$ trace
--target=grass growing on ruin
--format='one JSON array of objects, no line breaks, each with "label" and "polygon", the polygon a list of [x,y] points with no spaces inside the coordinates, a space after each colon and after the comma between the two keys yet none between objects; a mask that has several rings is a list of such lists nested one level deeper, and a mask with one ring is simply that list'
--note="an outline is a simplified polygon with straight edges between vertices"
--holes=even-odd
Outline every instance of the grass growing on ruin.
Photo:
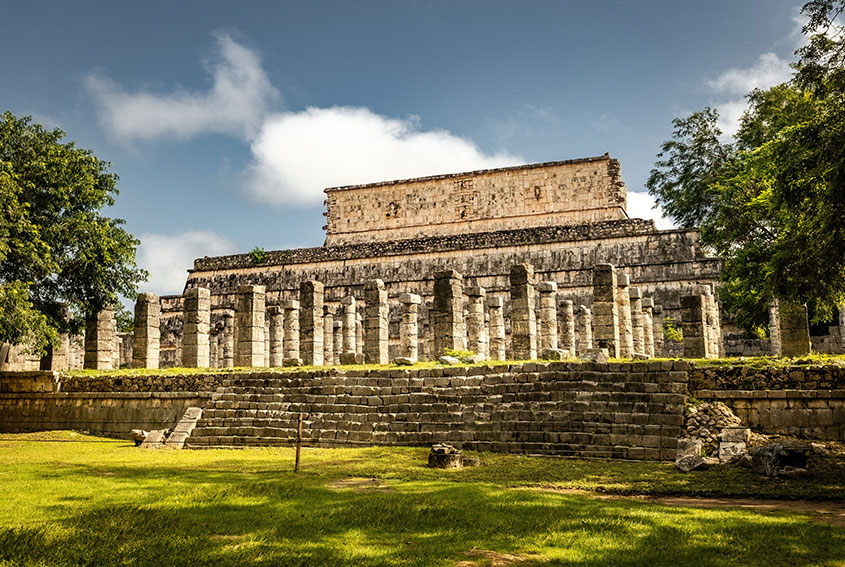
[{"label": "grass growing on ruin", "polygon": [[144,451],[124,442],[59,432],[44,434],[0,435],[0,565],[364,565],[474,566],[479,565],[835,565],[845,561],[845,530],[796,513],[674,507],[627,499],[605,499],[538,489],[549,486],[621,493],[796,496],[838,498],[845,496],[845,464],[838,458],[808,479],[785,482],[762,479],[743,469],[727,468],[683,475],[668,464],[591,461],[483,454],[481,467],[453,472],[425,468],[426,448],[305,449],[301,472],[293,474],[293,449],[178,451]]}]

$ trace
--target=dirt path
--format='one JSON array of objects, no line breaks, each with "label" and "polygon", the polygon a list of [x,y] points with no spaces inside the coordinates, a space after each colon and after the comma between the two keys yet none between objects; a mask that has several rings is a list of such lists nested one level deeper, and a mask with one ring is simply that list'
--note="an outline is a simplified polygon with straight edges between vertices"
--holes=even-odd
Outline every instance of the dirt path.
[{"label": "dirt path", "polygon": [[551,487],[542,487],[538,490],[566,494],[575,494],[602,499],[620,499],[637,500],[671,506],[702,508],[738,508],[770,513],[780,511],[786,511],[806,514],[817,520],[825,522],[838,527],[845,527],[845,502],[824,501],[786,500],[771,500],[747,498],[716,498],[681,496],[669,496],[617,495],[593,492],[579,489],[567,489]]}]

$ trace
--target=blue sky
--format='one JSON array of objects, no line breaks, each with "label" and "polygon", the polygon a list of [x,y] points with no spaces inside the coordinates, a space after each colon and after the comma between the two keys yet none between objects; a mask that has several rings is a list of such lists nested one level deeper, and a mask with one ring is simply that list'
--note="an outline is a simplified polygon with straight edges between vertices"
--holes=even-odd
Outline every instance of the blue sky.
[{"label": "blue sky", "polygon": [[23,2],[2,0],[4,69],[0,81],[0,108],[65,130],[79,145],[93,149],[120,177],[120,195],[110,214],[126,219],[128,230],[143,240],[138,259],[152,277],[140,290],[179,294],[194,257],[246,251],[322,245],[322,189],[327,186],[599,155],[607,152],[620,160],[629,193],[629,215],[649,218],[656,214],[642,187],[662,142],[671,135],[671,119],[711,105],[721,109],[725,131],[731,131],[744,107],[743,95],[754,87],[766,87],[788,79],[792,53],[800,41],[799,2],[764,0],[691,2],[630,0],[582,2],[501,1],[231,2]]}]

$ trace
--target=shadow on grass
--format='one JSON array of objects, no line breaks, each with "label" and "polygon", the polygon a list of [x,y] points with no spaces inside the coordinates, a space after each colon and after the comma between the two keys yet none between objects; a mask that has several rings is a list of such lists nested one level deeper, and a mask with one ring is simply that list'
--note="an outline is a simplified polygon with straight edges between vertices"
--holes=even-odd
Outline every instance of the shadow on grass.
[{"label": "shadow on grass", "polygon": [[[513,491],[490,485],[421,480],[395,483],[391,492],[360,492],[329,489],[326,476],[268,472],[250,480],[230,472],[156,471],[156,475],[171,474],[188,490],[165,493],[160,500],[149,497],[144,505],[82,505],[69,503],[64,517],[35,527],[0,529],[0,561],[15,565],[294,565],[421,565],[451,565],[468,559],[465,553],[476,548],[526,556],[526,564],[559,565],[767,565],[833,565],[845,559],[845,532],[798,516],[761,514],[734,510],[695,510],[665,507],[643,502],[597,500],[586,496]],[[143,469],[124,470],[125,479],[134,483],[144,480]]]}]

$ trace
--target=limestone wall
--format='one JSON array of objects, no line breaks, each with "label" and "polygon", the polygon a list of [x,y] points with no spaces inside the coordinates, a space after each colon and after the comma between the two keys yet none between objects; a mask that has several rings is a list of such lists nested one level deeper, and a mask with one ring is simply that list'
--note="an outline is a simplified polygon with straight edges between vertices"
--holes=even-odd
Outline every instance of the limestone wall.
[{"label": "limestone wall", "polygon": [[327,197],[327,245],[349,244],[490,231],[568,224],[577,224],[626,218],[626,188],[621,178],[619,162],[605,155],[599,157],[412,179],[326,189]]},{"label": "limestone wall", "polygon": [[132,429],[166,429],[174,426],[188,407],[206,405],[210,397],[210,393],[192,392],[57,392],[53,393],[0,393],[0,433],[52,430],[80,430],[102,435],[126,438]]}]

